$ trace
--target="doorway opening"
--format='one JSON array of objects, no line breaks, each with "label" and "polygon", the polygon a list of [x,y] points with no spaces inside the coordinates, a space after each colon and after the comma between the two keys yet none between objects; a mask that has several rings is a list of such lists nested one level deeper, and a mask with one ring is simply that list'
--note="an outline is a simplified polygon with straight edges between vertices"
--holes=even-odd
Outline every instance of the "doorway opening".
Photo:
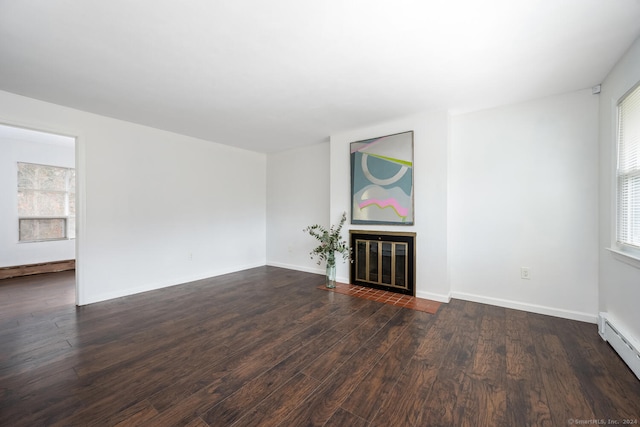
[{"label": "doorway opening", "polygon": [[[8,124],[0,124],[0,215],[4,220],[0,225],[0,280],[6,278],[77,269],[77,232],[76,209],[78,205],[77,178],[76,138],[51,132],[29,129]],[[79,305],[78,279],[76,273],[75,286],[75,302]]]}]

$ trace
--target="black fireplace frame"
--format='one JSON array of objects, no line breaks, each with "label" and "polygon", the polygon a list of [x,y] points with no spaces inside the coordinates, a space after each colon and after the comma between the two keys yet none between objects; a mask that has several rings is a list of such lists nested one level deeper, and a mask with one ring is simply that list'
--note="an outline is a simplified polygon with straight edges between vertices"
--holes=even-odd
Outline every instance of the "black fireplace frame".
[{"label": "black fireplace frame", "polygon": [[[361,230],[350,230],[349,235],[350,246],[352,250],[353,261],[350,267],[350,283],[356,285],[363,286],[413,296],[415,296],[416,250],[416,233],[412,232],[399,232],[383,231]],[[364,241],[397,244],[406,244],[407,254],[406,252],[407,264],[405,275],[406,279],[406,286],[401,287],[397,286],[392,286],[391,283],[379,283],[382,279],[375,282],[364,280],[356,277],[356,272],[358,268],[358,254],[357,241]],[[380,252],[383,246],[379,244]],[[380,265],[378,272],[383,268]],[[383,253],[380,257],[384,257]]]}]

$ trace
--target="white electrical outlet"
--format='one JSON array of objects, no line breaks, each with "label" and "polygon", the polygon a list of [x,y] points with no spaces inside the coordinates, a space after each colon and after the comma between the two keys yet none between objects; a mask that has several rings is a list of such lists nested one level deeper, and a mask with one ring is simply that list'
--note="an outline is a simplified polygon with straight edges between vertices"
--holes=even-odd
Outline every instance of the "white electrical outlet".
[{"label": "white electrical outlet", "polygon": [[531,273],[530,268],[526,267],[521,267],[521,279],[531,280]]}]

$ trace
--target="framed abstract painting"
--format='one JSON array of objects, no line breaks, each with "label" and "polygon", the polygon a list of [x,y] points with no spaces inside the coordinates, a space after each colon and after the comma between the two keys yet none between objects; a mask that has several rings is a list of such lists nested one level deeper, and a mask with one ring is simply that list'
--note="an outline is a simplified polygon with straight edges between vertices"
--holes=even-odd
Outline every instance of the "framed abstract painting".
[{"label": "framed abstract painting", "polygon": [[350,143],[351,179],[351,224],[381,224],[414,225],[413,154],[413,131],[401,133]]}]

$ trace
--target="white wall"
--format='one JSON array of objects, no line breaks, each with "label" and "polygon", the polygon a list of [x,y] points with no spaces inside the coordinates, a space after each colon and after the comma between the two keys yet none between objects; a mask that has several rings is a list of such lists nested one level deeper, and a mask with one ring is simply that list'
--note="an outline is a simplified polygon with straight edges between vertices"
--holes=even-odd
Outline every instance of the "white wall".
[{"label": "white wall", "polygon": [[[330,216],[334,224],[345,210],[350,217],[350,143],[361,140],[408,131],[414,131],[414,192],[415,226],[348,225],[347,229],[408,231],[416,233],[416,296],[442,301],[448,301],[450,292],[448,276],[447,206],[447,136],[448,116],[446,112],[439,111],[420,114],[334,135],[330,139]],[[337,263],[338,280],[348,282],[349,278],[349,265]]]},{"label": "white wall", "polygon": [[636,262],[635,266],[628,264],[630,260],[620,256],[616,256],[605,248],[611,248],[615,242],[614,226],[615,216],[615,178],[616,156],[615,128],[616,124],[616,104],[624,94],[640,81],[640,39],[638,39],[601,84],[599,128],[600,152],[600,220],[599,224],[600,240],[600,267],[599,274],[600,298],[599,311],[606,312],[635,339],[637,345],[640,341],[640,310],[638,306],[640,299],[640,262]]},{"label": "white wall", "polygon": [[[322,271],[307,255],[314,243],[302,230],[307,224],[336,222],[342,211],[349,211],[349,142],[410,130],[414,130],[415,226],[351,226],[347,228],[415,231],[418,236],[417,296],[445,300],[452,296],[592,321],[598,309],[597,178],[598,159],[597,98],[587,90],[511,106],[450,117],[446,112],[425,113],[333,135],[329,143],[267,155],[241,150],[0,92],[0,122],[58,133],[78,136],[79,246],[80,303],[88,303],[269,263],[312,271]],[[601,307],[624,318],[631,329],[640,323],[630,306],[638,299],[639,271],[606,255],[600,260]],[[635,44],[629,72],[614,72],[603,86],[603,94],[609,97],[638,71],[638,48]],[[610,203],[603,197],[600,232],[606,242]],[[519,278],[521,265],[531,268],[533,279],[525,282]],[[348,280],[348,264],[338,264],[338,280]],[[601,168],[607,165],[608,144],[603,136]],[[603,194],[611,181],[605,170],[600,183]],[[600,118],[601,127],[606,127],[607,118]]]},{"label": "white wall", "polygon": [[[416,223],[412,227],[347,225],[347,229],[404,230],[417,232],[417,296],[444,301],[454,297],[595,323],[598,309],[598,99],[589,89],[534,101],[450,117],[446,112],[424,113],[331,136],[329,159],[318,153],[320,147],[293,150],[269,156],[269,259],[287,267],[308,270],[314,265],[306,256],[309,249],[297,233],[301,226],[314,222],[335,223],[343,211],[350,211],[349,142],[410,130],[414,130],[415,192]],[[322,180],[313,181],[329,167],[329,215],[326,219],[323,197],[313,198],[313,208],[305,208],[311,199],[287,192],[288,181],[313,182],[313,191],[324,195]],[[338,263],[338,280],[348,282],[348,265]],[[529,267],[533,277],[529,281],[520,278],[520,267]],[[302,167],[310,156],[318,159],[313,167]],[[301,210],[300,218],[290,214],[294,207]]]},{"label": "white wall", "polygon": [[329,225],[329,143],[325,143],[269,154],[267,158],[267,263],[270,265],[322,274],[325,266],[319,266],[316,261],[310,259],[309,253],[317,244],[316,240],[301,230],[314,223]]},{"label": "white wall", "polygon": [[[590,89],[505,107],[454,116],[452,122],[449,212],[449,236],[451,283],[454,297],[587,321],[595,322],[597,311],[598,251],[597,247],[598,165],[597,133],[598,97],[591,94]],[[520,267],[529,267],[532,275],[530,280],[521,279]]]},{"label": "white wall", "polygon": [[27,140],[4,137],[0,133],[0,219],[0,267],[15,266],[63,260],[75,259],[75,240],[64,240],[41,242],[18,243],[18,227],[17,196],[17,162],[24,162],[74,168],[75,164],[75,156],[73,144],[65,146],[49,143],[36,142]]},{"label": "white wall", "polygon": [[57,133],[77,136],[77,163],[79,202],[78,266],[79,304],[85,304],[266,264],[266,159],[265,155],[95,115],[0,91],[0,122]]}]

